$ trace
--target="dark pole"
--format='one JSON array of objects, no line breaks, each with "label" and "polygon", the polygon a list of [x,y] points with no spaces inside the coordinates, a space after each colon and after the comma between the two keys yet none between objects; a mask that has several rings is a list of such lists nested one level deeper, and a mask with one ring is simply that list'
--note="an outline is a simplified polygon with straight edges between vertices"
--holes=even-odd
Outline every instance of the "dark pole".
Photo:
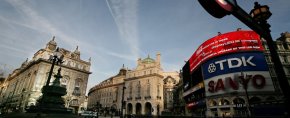
[{"label": "dark pole", "polygon": [[48,79],[47,78],[46,86],[50,86],[49,85],[51,78],[53,70],[57,57],[58,56],[54,55],[52,60],[52,64],[51,68],[49,72]]},{"label": "dark pole", "polygon": [[100,103],[98,101],[96,105],[97,109],[97,118],[98,118],[99,114],[100,104],[99,106]]},{"label": "dark pole", "polygon": [[252,113],[251,112],[251,107],[250,109],[251,106],[248,93],[247,88],[248,90],[248,84],[247,86],[248,81],[252,78],[248,78],[246,74],[246,76],[245,78],[242,71],[241,75],[240,80],[241,78],[241,82],[245,91],[247,101],[247,105],[248,115],[247,117],[251,117]]},{"label": "dark pole", "polygon": [[[272,38],[271,33],[270,26],[265,19],[258,21],[254,21],[254,19],[247,13],[237,5],[236,5],[234,10],[233,10],[232,14],[241,21],[257,33],[266,40],[267,44],[269,48],[270,53],[270,57],[272,58],[277,78],[279,84],[283,95],[284,95],[286,104],[285,105],[286,108],[289,116],[290,113],[290,108],[289,110],[290,102],[290,87],[282,64],[276,49],[275,44]],[[258,3],[255,3],[255,7],[257,7]],[[229,4],[231,4],[230,1]],[[229,0],[225,0],[227,1]]]},{"label": "dark pole", "polygon": [[126,88],[125,86],[125,82],[123,85],[122,92],[122,98],[121,103],[122,101],[121,106],[121,118],[123,118],[123,114],[124,104],[124,92]]}]

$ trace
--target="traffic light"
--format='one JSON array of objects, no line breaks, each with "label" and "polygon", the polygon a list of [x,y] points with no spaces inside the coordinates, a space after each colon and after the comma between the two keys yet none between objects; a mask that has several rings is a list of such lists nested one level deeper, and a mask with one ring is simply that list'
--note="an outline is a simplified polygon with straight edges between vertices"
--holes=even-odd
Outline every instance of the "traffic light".
[{"label": "traffic light", "polygon": [[232,10],[233,10],[233,5],[237,4],[235,0],[198,0],[199,2],[208,13],[217,18],[221,18],[227,15],[230,15]]}]

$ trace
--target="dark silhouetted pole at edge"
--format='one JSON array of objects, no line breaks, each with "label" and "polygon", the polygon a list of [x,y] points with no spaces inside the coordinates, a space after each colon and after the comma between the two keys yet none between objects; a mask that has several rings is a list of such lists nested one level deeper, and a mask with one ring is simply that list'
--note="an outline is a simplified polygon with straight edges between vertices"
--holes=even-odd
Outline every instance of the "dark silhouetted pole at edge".
[{"label": "dark silhouetted pole at edge", "polygon": [[270,33],[270,26],[267,22],[267,19],[272,15],[270,11],[269,12],[269,7],[265,5],[263,6],[259,5],[256,1],[255,6],[253,10],[251,11],[250,15],[237,5],[236,0],[198,0],[201,5],[205,8],[205,10],[213,16],[217,18],[221,18],[227,15],[233,14],[232,15],[234,16],[253,30],[266,40],[268,47],[269,47],[270,55],[273,61],[276,74],[280,87],[285,98],[285,106],[289,116],[290,112],[290,108],[289,110],[290,104],[290,89],[289,85],[288,80],[284,71],[283,66],[280,59],[275,47],[275,44]]}]

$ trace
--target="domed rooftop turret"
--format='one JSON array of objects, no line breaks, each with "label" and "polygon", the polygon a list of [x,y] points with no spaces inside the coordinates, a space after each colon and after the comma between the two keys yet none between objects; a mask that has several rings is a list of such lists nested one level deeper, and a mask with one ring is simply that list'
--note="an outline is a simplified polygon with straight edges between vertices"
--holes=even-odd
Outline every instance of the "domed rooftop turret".
[{"label": "domed rooftop turret", "polygon": [[52,51],[56,49],[57,45],[57,43],[53,40],[55,40],[55,36],[53,36],[52,40],[47,43],[46,48]]},{"label": "domed rooftop turret", "polygon": [[55,37],[54,35],[53,38],[51,41],[50,40],[48,44],[55,45],[56,45],[58,44],[54,41]]},{"label": "domed rooftop turret", "polygon": [[150,58],[149,54],[148,57],[142,60],[142,63],[146,63],[147,64],[156,62],[155,61],[155,60],[151,58]]},{"label": "domed rooftop turret", "polygon": [[127,70],[126,69],[124,65],[124,63],[122,67],[120,70],[118,75],[126,75]]}]

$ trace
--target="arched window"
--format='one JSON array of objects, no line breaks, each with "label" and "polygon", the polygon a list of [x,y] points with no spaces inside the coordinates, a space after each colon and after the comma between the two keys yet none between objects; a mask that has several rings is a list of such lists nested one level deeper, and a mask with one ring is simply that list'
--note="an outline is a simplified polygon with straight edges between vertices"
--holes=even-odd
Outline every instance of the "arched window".
[{"label": "arched window", "polygon": [[72,94],[76,96],[80,96],[81,94],[81,87],[80,87],[82,82],[80,78],[79,78],[75,80],[75,83],[74,90]]},{"label": "arched window", "polygon": [[61,86],[67,88],[68,82],[68,77],[63,77],[65,78],[61,78],[60,82]]},{"label": "arched window", "polygon": [[209,106],[216,106],[217,105],[216,101],[212,100],[209,101]]},{"label": "arched window", "polygon": [[73,99],[70,103],[70,106],[78,106],[79,104],[78,100],[77,99]]},{"label": "arched window", "polygon": [[219,105],[230,105],[230,102],[226,99],[222,99],[219,101]]}]

